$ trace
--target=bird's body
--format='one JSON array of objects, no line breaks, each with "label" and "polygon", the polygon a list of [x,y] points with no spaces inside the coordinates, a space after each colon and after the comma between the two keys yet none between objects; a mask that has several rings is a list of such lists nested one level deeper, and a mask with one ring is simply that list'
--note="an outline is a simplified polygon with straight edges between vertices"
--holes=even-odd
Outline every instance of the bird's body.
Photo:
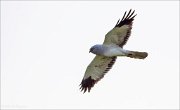
[{"label": "bird's body", "polygon": [[107,45],[96,44],[98,45],[94,45],[91,50],[93,50],[91,52],[97,55],[106,56],[107,57],[122,56],[126,56],[127,55],[129,51],[127,50],[125,50],[120,47],[116,45],[111,44]]},{"label": "bird's body", "polygon": [[99,44],[92,46],[90,50],[92,53],[97,55],[109,57],[121,56],[125,56],[133,58],[143,59],[147,57],[148,54],[146,52],[142,52],[132,51],[126,50],[122,48],[117,45],[112,44],[106,45],[106,44],[104,45]]},{"label": "bird's body", "polygon": [[126,16],[126,11],[121,21],[119,19],[118,21],[114,28],[107,33],[104,40],[103,44],[99,44],[95,45],[90,48],[90,52],[91,52],[96,55],[94,59],[92,61],[88,66],[85,72],[85,74],[82,81],[80,85],[81,85],[80,89],[85,92],[88,90],[89,93],[91,89],[94,85],[96,83],[101,79],[102,79],[107,72],[111,69],[116,60],[118,56],[124,56],[132,58],[143,59],[147,57],[148,53],[144,52],[132,51],[123,49],[123,47],[126,43],[131,33],[132,25],[134,18],[137,15],[134,15],[134,10],[131,14],[131,9]]}]

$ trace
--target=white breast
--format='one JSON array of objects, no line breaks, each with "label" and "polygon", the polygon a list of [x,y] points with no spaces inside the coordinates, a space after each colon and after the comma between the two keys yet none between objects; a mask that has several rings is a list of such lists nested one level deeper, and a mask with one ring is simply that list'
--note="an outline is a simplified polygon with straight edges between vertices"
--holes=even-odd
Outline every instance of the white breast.
[{"label": "white breast", "polygon": [[125,56],[127,52],[127,51],[118,46],[114,45],[106,45],[106,51],[104,51],[104,56],[110,57],[117,56]]}]

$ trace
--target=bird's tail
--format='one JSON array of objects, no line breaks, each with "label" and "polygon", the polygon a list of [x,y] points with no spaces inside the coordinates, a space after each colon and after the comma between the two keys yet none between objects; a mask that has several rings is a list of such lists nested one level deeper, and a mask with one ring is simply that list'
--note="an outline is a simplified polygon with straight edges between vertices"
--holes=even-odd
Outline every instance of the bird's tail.
[{"label": "bird's tail", "polygon": [[146,58],[148,55],[148,53],[147,52],[143,52],[133,51],[129,51],[127,57],[133,58],[142,59]]}]

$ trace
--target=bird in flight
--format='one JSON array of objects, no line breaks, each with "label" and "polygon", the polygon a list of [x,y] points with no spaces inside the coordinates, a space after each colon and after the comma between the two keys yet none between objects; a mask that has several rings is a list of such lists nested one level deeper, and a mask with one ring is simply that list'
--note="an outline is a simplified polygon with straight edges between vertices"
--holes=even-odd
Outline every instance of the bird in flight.
[{"label": "bird in flight", "polygon": [[103,44],[98,44],[91,47],[89,51],[90,52],[96,55],[94,59],[92,61],[88,66],[85,72],[85,74],[80,85],[80,89],[85,93],[88,90],[89,93],[91,89],[100,79],[102,79],[107,72],[111,69],[116,60],[118,56],[124,56],[132,58],[141,59],[147,58],[148,54],[147,52],[143,52],[133,51],[123,49],[123,47],[126,43],[131,33],[132,26],[134,18],[137,15],[135,14],[134,16],[135,9],[133,12],[130,8],[129,13],[125,12],[121,20],[119,19],[117,23],[113,29],[108,32],[105,36],[105,40],[104,40]]}]

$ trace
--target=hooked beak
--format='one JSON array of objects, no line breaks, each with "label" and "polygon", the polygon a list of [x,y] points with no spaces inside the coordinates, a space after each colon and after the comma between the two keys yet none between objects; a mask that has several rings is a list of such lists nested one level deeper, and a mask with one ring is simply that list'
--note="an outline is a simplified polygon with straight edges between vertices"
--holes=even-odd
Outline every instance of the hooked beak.
[{"label": "hooked beak", "polygon": [[93,52],[92,51],[92,49],[89,49],[89,53]]}]

